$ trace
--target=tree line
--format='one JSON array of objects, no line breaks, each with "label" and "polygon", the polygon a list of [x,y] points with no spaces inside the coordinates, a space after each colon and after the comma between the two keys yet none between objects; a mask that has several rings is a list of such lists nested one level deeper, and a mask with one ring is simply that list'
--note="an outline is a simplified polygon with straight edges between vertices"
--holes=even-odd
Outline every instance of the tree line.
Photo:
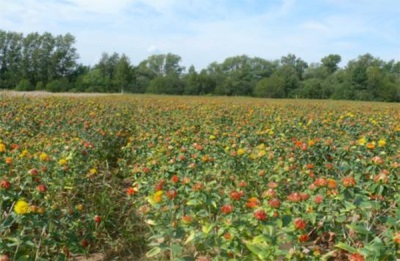
[{"label": "tree line", "polygon": [[181,95],[234,95],[279,98],[345,99],[354,100],[368,100],[400,102],[400,61],[384,61],[367,53],[348,62],[346,66],[340,68],[341,56],[337,54],[330,54],[322,58],[319,63],[308,63],[292,53],[273,61],[245,55],[228,57],[222,63],[214,62],[198,72],[193,65],[187,69],[181,65],[181,56],[172,53],[152,55],[134,66],[126,54],[103,53],[99,61],[93,66],[80,64],[74,36],[69,34],[55,36],[50,33],[31,33],[24,36],[23,33],[0,31],[0,89],[12,89],[24,91],[43,90],[54,92],[106,92],[147,93]]}]

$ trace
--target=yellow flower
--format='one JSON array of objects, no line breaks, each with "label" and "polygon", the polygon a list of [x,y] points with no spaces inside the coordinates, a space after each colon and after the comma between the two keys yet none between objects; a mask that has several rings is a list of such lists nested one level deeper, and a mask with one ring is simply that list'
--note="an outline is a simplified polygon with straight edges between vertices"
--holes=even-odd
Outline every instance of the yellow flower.
[{"label": "yellow flower", "polygon": [[386,140],[384,139],[380,139],[378,142],[378,146],[380,147],[384,147],[386,144]]},{"label": "yellow flower", "polygon": [[23,158],[29,155],[29,154],[28,150],[23,150],[19,155],[20,158]]},{"label": "yellow flower", "polygon": [[90,175],[94,175],[98,173],[96,168],[93,168],[89,170]]},{"label": "yellow flower", "polygon": [[39,159],[42,161],[48,161],[49,160],[49,156],[45,153],[44,152],[40,154]]},{"label": "yellow flower", "polygon": [[211,134],[209,138],[211,139],[209,140],[215,140],[216,138],[216,136],[212,135]]},{"label": "yellow flower", "polygon": [[310,146],[310,147],[315,145],[316,141],[315,143],[315,140],[309,140],[308,142],[308,146]]},{"label": "yellow flower", "polygon": [[367,141],[366,141],[365,137],[363,137],[359,139],[358,142],[359,145],[364,146],[365,145]]},{"label": "yellow flower", "polygon": [[1,143],[0,144],[0,152],[5,152],[6,151],[6,147],[5,144]]},{"label": "yellow flower", "polygon": [[65,166],[67,164],[67,160],[65,159],[60,159],[58,163],[62,166]]},{"label": "yellow flower", "polygon": [[156,192],[155,192],[153,196],[153,198],[154,202],[158,203],[161,202],[162,198],[163,192],[164,191],[160,190]]},{"label": "yellow flower", "polygon": [[260,150],[258,153],[258,157],[262,157],[266,155],[268,153],[264,150]]},{"label": "yellow flower", "polygon": [[28,213],[29,211],[30,206],[29,205],[26,201],[22,200],[21,200],[17,201],[17,202],[14,207],[14,210],[17,214],[22,215]]},{"label": "yellow flower", "polygon": [[241,156],[242,155],[245,153],[244,149],[238,149],[237,151],[237,155]]}]

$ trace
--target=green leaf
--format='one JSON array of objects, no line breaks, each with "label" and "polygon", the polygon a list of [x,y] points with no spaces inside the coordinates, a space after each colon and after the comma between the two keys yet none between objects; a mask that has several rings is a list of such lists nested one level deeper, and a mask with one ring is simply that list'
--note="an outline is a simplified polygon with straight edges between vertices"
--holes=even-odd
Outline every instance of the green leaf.
[{"label": "green leaf", "polygon": [[191,231],[189,236],[184,243],[184,245],[188,244],[190,242],[194,239],[195,235],[195,232],[193,231]]},{"label": "green leaf", "polygon": [[268,252],[269,244],[265,243],[255,243],[248,241],[245,243],[247,248],[260,259],[262,260],[266,260],[270,255],[269,250]]},{"label": "green leaf", "polygon": [[213,224],[206,224],[202,226],[202,232],[206,234],[207,234],[211,231],[214,226]]},{"label": "green leaf", "polygon": [[194,205],[193,206],[201,204],[199,201],[200,200],[194,199],[188,201],[187,200],[186,205],[190,206]]},{"label": "green leaf", "polygon": [[362,235],[366,235],[372,232],[366,228],[362,223],[360,224],[353,223],[349,225],[346,225],[346,227],[350,229],[355,231],[357,233]]},{"label": "green leaf", "polygon": [[170,249],[171,249],[173,256],[180,256],[182,253],[183,248],[179,245],[177,244],[173,244]]},{"label": "green leaf", "polygon": [[358,251],[354,248],[346,244],[341,242],[341,243],[336,244],[335,247],[349,252],[352,253],[354,253]]},{"label": "green leaf", "polygon": [[348,212],[352,210],[356,209],[356,206],[353,204],[347,201],[344,201],[345,208],[346,212]]},{"label": "green leaf", "polygon": [[149,258],[153,257],[159,254],[159,252],[160,254],[162,249],[158,247],[152,249],[146,253],[146,257]]}]

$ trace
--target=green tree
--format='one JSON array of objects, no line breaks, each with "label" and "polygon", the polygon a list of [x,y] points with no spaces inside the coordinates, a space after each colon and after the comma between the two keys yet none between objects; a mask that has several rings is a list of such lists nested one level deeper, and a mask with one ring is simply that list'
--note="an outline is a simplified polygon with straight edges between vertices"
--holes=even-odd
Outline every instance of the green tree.
[{"label": "green tree", "polygon": [[321,64],[322,62],[323,67],[325,67],[328,73],[331,74],[337,71],[339,68],[338,64],[341,62],[341,56],[337,54],[331,54],[321,59]]},{"label": "green tree", "polygon": [[116,85],[120,87],[121,93],[123,93],[125,89],[130,82],[132,77],[131,72],[131,66],[129,58],[124,54],[122,54],[116,66],[115,79]]},{"label": "green tree", "polygon": [[284,98],[285,96],[285,79],[277,74],[273,74],[271,77],[265,78],[261,80],[257,83],[255,88],[254,91],[254,95],[258,97],[273,98]]}]

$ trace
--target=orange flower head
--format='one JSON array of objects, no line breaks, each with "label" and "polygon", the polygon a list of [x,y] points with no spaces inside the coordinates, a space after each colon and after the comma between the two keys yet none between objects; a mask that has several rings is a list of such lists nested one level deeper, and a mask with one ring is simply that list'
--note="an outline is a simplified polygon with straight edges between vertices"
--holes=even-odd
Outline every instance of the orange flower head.
[{"label": "orange flower head", "polygon": [[344,187],[354,187],[356,185],[356,181],[353,177],[349,176],[347,176],[342,179],[342,183]]}]

